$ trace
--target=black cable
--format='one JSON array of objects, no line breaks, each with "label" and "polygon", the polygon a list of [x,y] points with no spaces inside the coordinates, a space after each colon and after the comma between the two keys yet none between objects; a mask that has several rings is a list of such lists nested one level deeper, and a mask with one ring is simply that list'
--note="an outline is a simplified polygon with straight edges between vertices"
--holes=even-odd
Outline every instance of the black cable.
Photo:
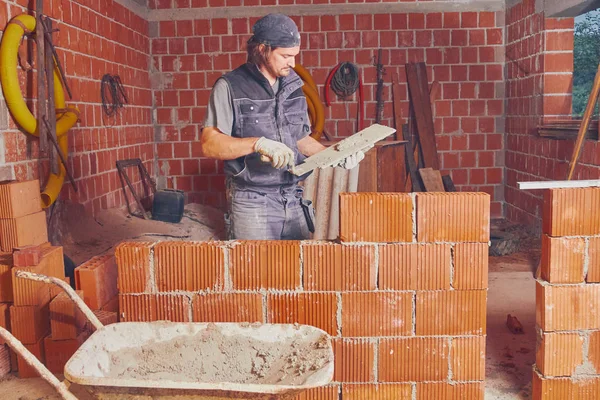
[{"label": "black cable", "polygon": [[350,62],[342,62],[332,78],[331,83],[331,88],[338,96],[343,98],[348,97],[355,93],[359,85],[359,70],[357,66]]},{"label": "black cable", "polygon": [[109,117],[115,116],[119,109],[123,108],[125,104],[128,104],[128,99],[124,88],[120,78],[118,75],[105,74],[102,78],[101,83],[101,92],[102,106],[105,114]]}]

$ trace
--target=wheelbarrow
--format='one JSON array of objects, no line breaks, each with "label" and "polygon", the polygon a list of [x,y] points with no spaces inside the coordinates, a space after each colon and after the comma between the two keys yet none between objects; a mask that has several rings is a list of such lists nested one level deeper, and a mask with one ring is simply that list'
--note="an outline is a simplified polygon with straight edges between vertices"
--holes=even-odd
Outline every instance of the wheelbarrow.
[{"label": "wheelbarrow", "polygon": [[[0,337],[47,381],[66,400],[78,400],[68,389],[72,382],[80,385],[99,400],[199,400],[252,399],[263,400],[290,399],[309,389],[327,385],[333,378],[333,353],[330,336],[325,332],[309,325],[286,324],[212,323],[124,322],[104,326],[71,287],[63,281],[56,278],[20,271],[17,277],[59,285],[82,311],[95,330],[64,366],[65,381],[61,382],[15,338],[6,330],[0,327]],[[209,362],[209,353],[213,354],[215,349],[221,349],[232,357],[250,356],[251,362],[228,365],[227,357]],[[197,372],[201,376],[212,376],[207,380],[189,378]],[[153,358],[148,355],[161,348],[165,351]],[[207,350],[204,355],[196,348]],[[204,347],[196,344],[204,340]],[[161,364],[163,358],[169,361]]]}]

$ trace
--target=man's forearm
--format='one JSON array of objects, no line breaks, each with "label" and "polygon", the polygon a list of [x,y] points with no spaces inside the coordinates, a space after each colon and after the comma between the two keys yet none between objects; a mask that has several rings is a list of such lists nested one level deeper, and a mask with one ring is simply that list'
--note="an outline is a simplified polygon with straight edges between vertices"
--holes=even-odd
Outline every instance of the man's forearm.
[{"label": "man's forearm", "polygon": [[306,136],[306,137],[302,139],[297,142],[298,150],[305,156],[309,157],[327,148],[310,136]]},{"label": "man's forearm", "polygon": [[258,138],[235,138],[220,132],[217,128],[211,127],[205,127],[202,131],[200,139],[202,154],[206,157],[222,160],[231,160],[251,154],[255,152],[255,144]]}]

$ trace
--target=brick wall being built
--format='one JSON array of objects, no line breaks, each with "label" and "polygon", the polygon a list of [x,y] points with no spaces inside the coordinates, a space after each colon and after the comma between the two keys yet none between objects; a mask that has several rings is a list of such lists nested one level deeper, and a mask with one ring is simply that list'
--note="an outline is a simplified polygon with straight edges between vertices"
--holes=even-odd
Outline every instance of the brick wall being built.
[{"label": "brick wall being built", "polygon": [[600,205],[600,188],[554,189],[546,191],[544,201],[541,277],[536,284],[536,317],[538,328],[538,344],[533,384],[533,400],[592,399],[600,398],[600,261],[600,215],[594,212]]},{"label": "brick wall being built", "polygon": [[123,242],[116,249],[119,277],[120,321],[150,321],[167,319],[172,321],[297,323],[317,326],[332,335],[336,359],[334,385],[306,394],[306,399],[319,400],[350,399],[483,399],[484,391],[487,281],[490,196],[479,193],[381,194],[362,193],[341,195],[341,243],[321,241],[161,242]]}]

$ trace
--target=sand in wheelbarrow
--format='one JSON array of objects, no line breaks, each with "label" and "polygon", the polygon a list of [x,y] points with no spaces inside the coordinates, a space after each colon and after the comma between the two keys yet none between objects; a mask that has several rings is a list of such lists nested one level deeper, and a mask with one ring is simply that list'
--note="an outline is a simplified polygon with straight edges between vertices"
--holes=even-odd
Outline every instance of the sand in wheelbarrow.
[{"label": "sand in wheelbarrow", "polygon": [[224,335],[217,329],[209,325],[209,328],[193,336],[185,336],[166,342],[153,343],[137,348],[131,348],[111,354],[111,367],[107,377],[152,380],[169,380],[173,381],[215,383],[223,382],[253,384],[301,385],[312,375],[330,361],[331,355],[328,344],[329,338],[325,335],[320,342],[310,342],[299,339],[279,343],[265,342],[242,336],[232,336]]}]

